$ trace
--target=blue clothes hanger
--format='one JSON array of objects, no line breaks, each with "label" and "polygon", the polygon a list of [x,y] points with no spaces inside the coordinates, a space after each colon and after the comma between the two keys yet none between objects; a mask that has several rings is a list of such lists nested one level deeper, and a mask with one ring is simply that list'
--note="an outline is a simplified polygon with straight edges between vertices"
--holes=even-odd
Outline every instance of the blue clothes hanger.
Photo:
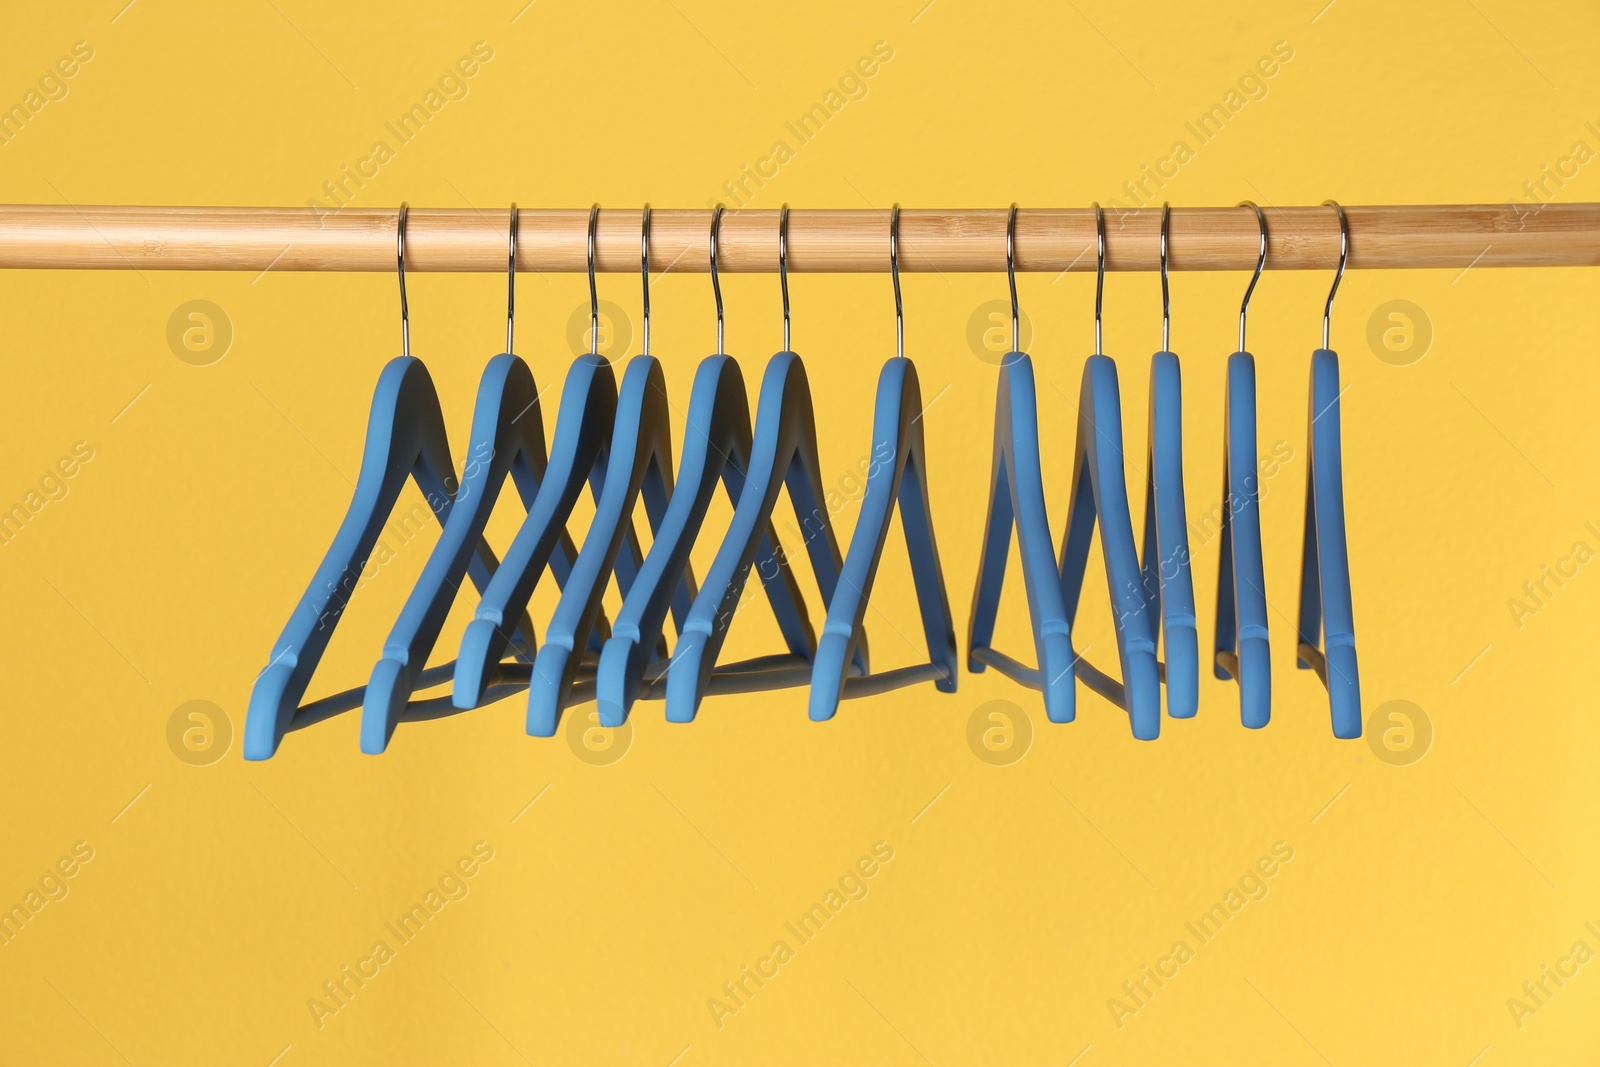
[{"label": "blue clothes hanger", "polygon": [[1264,215],[1255,203],[1245,202],[1256,214],[1260,232],[1258,261],[1241,306],[1238,350],[1228,358],[1225,416],[1224,478],[1220,546],[1221,551],[1216,618],[1214,674],[1219,679],[1235,678],[1239,685],[1242,723],[1249,728],[1263,728],[1270,719],[1271,689],[1270,654],[1260,519],[1257,450],[1255,363],[1245,344],[1246,317],[1250,298],[1264,268],[1267,249],[1267,230]]},{"label": "blue clothes hanger", "polygon": [[[1107,568],[1117,571],[1114,588],[1124,595],[1113,599],[1119,622],[1130,617],[1131,593],[1138,592],[1149,627],[1152,656],[1158,641],[1166,640],[1166,663],[1158,662],[1158,678],[1166,683],[1166,713],[1174,718],[1193,718],[1200,702],[1200,641],[1195,630],[1194,582],[1190,579],[1189,540],[1184,493],[1184,452],[1182,448],[1182,387],[1177,357],[1168,350],[1171,337],[1171,304],[1166,271],[1166,227],[1169,206],[1162,205],[1162,350],[1150,358],[1150,424],[1144,497],[1144,523],[1138,581],[1132,582],[1126,571],[1126,555],[1131,543],[1118,534],[1116,551],[1107,553]],[[1080,451],[1087,460],[1094,449],[1090,442],[1122,443],[1115,363],[1094,356],[1085,371],[1080,419],[1091,419],[1091,427],[1080,426]],[[1084,683],[1125,710],[1131,704],[1127,689],[1086,661],[1082,663]],[[1080,538],[1072,569],[1062,568],[1072,606],[1088,559],[1088,529],[1079,534],[1070,514],[1066,525]],[[1108,486],[1120,476],[1120,459],[1109,458]],[[1120,506],[1126,497],[1114,490],[1109,496]],[[1149,674],[1140,673],[1147,700]],[[1126,636],[1118,632],[1118,650],[1126,647]],[[1122,512],[1117,512],[1117,529],[1122,528]],[[1144,673],[1142,645],[1137,657]],[[1099,316],[1099,296],[1096,292],[1096,324]],[[1091,461],[1084,472],[1097,469]]]},{"label": "blue clothes hanger", "polygon": [[[1075,663],[1068,616],[1044,496],[1038,432],[1036,385],[1030,357],[1019,350],[1019,316],[1014,263],[1016,204],[1007,215],[1006,255],[1012,314],[1012,350],[1001,361],[997,391],[993,459],[984,541],[969,624],[968,669],[977,674],[991,666],[1012,680],[1042,692],[1047,716],[1053,722],[1071,722],[1075,716]],[[1030,667],[991,647],[1014,527],[1016,531],[1038,667]]]},{"label": "blue clothes hanger", "polygon": [[[588,240],[592,351],[574,361],[564,383],[548,469],[528,515],[487,587],[463,634],[453,679],[452,702],[457,709],[477,708],[484,700],[488,688],[504,675],[501,659],[513,636],[505,620],[520,618],[565,531],[566,522],[586,481],[598,503],[603,493],[617,409],[617,386],[612,368],[593,346],[598,344],[598,303],[594,277],[594,247],[598,205],[590,213]],[[641,558],[630,519],[623,537],[627,547],[615,567],[619,584],[626,591]],[[597,653],[608,633],[601,619],[594,627],[590,648]]]},{"label": "blue clothes hanger", "polygon": [[[822,485],[812,397],[802,360],[786,346],[784,350],[770,358],[762,380],[750,459],[730,527],[694,601],[665,676],[666,718],[674,722],[692,722],[702,699],[708,694],[728,627],[742,600],[751,565],[770,534],[772,513],[781,490],[787,488],[824,605],[832,602],[843,563]],[[802,662],[796,664],[795,633],[785,633],[789,654],[752,660],[729,670],[721,692],[751,692],[802,685],[810,680],[816,647],[805,648]],[[861,675],[868,672],[868,650],[864,632],[855,641],[852,669]],[[787,560],[778,554],[776,567],[787,570]]]},{"label": "blue clothes hanger", "polygon": [[[310,725],[354,705],[344,700],[323,700],[303,708],[298,706],[407,479],[415,481],[442,527],[448,524],[456,494],[454,470],[437,393],[423,363],[410,355],[408,309],[404,283],[406,206],[401,206],[397,230],[397,255],[401,298],[403,355],[390,361],[381,372],[372,402],[360,473],[353,498],[331,545],[279,639],[268,664],[253,686],[243,737],[244,758],[261,761],[273,755],[286,732]],[[492,554],[480,540],[465,567],[475,583],[483,587],[496,563]]]},{"label": "blue clothes hanger", "polygon": [[[626,534],[632,531],[631,515],[642,492],[652,535],[659,529],[673,493],[670,415],[662,367],[649,350],[649,248],[650,208],[646,204],[642,217],[641,268],[644,289],[642,354],[630,361],[622,382],[604,484],[595,515],[537,657],[530,684],[526,729],[531,736],[551,736],[570,697],[580,660],[572,653],[590,639],[601,608],[601,599]],[[692,599],[692,575],[686,569],[673,591],[672,608],[680,626]]]},{"label": "blue clothes hanger", "polygon": [[1072,495],[1060,557],[1061,581],[1069,626],[1075,621],[1094,533],[1098,519],[1123,682],[1118,682],[1084,662],[1080,673],[1087,686],[1128,712],[1135,738],[1153,741],[1160,733],[1160,683],[1155,651],[1155,623],[1143,583],[1142,568],[1135,545],[1125,478],[1119,385],[1115,363],[1101,351],[1101,319],[1105,254],[1104,214],[1097,202],[1094,206],[1097,228],[1098,252],[1095,309],[1095,352],[1085,364],[1079,403]]},{"label": "blue clothes hanger", "polygon": [[[813,408],[807,375],[799,356],[788,351],[776,354],[768,363],[760,391],[751,460],[731,525],[691,609],[666,675],[666,716],[670,722],[691,722],[704,696],[733,615],[742,602],[745,583],[780,491],[787,487],[824,603],[831,602],[840,575],[841,557],[821,484]],[[799,669],[787,669],[788,656],[770,665],[762,664],[741,692],[801,685],[809,681],[814,650]],[[867,648],[863,634],[855,649],[854,668],[862,674],[867,672]]]},{"label": "blue clothes hanger", "polygon": [[[827,616],[811,676],[809,716],[815,722],[832,718],[842,696],[875,693],[932,679],[941,692],[957,691],[956,639],[929,506],[921,389],[914,363],[904,357],[904,325],[898,267],[899,204],[892,206],[890,222],[890,263],[895,298],[897,353],[880,371],[874,419],[872,457],[861,507],[838,585],[828,604]],[[893,512],[898,501],[930,662],[851,678],[850,668]],[[780,231],[780,274],[784,271],[783,254],[786,243]]]},{"label": "blue clothes hanger", "polygon": [[[528,366],[514,354],[514,303],[518,213],[514,204],[511,209],[508,267],[508,306],[506,352],[493,358],[485,368],[478,392],[465,468],[451,516],[385,644],[365,692],[361,742],[364,752],[381,754],[402,719],[455,597],[507,476],[511,476],[526,507],[532,506],[548,465],[538,390]],[[564,529],[550,564],[558,584],[565,585],[576,552]],[[535,631],[525,611],[517,624],[523,639],[515,643],[520,658],[532,662]]]},{"label": "blue clothes hanger", "polygon": [[[659,643],[668,605],[685,592],[692,603],[696,593],[688,558],[719,480],[734,504],[741,498],[752,447],[752,432],[745,383],[737,362],[723,352],[724,326],[717,258],[722,207],[713,210],[710,241],[711,276],[717,311],[717,354],[700,362],[692,388],[676,485],[644,563],[625,599],[602,652],[595,680],[601,726],[619,727],[642,689],[659,689],[671,659],[647,659]],[[727,665],[713,677],[707,691],[749,691],[742,685],[759,681],[772,671],[803,668],[810,663],[816,641],[793,570],[779,564],[774,547],[779,542],[768,518],[756,553],[755,564],[789,651],[787,657],[768,657],[757,663]],[[784,279],[785,349],[788,345],[787,283],[783,273],[787,207],[780,212],[780,277]],[[653,663],[661,667],[647,685],[645,675]],[[680,635],[685,621],[674,605]]]},{"label": "blue clothes hanger", "polygon": [[[415,357],[404,356],[391,360],[381,373],[372,402],[362,462],[355,493],[332,543],[274,648],[270,661],[253,685],[243,738],[244,758],[259,761],[272,757],[286,732],[321,721],[322,715],[301,714],[298,705],[408,478],[414,480],[441,526],[452,512],[454,471],[437,394],[425,366]],[[487,566],[480,553],[472,558],[468,569],[476,583],[487,583]]]},{"label": "blue clothes hanger", "polygon": [[1152,356],[1151,371],[1145,514],[1141,567],[1143,587],[1152,623],[1159,619],[1159,631],[1153,634],[1165,646],[1162,680],[1166,686],[1168,714],[1174,718],[1191,718],[1197,713],[1199,689],[1198,642],[1184,491],[1181,376],[1178,357],[1170,351],[1170,294],[1167,267],[1169,205],[1162,204],[1160,258],[1163,304],[1162,350]]},{"label": "blue clothes hanger", "polygon": [[[1329,348],[1331,306],[1348,259],[1348,225],[1341,206],[1328,200],[1338,215],[1341,237],[1338,270],[1324,308],[1322,345],[1312,357],[1308,435],[1309,457],[1298,630],[1297,667],[1314,670],[1329,693],[1333,732],[1337,738],[1358,738],[1361,734],[1362,722],[1347,545],[1345,533],[1338,355]],[[1319,637],[1325,628],[1324,647],[1318,648]]]}]

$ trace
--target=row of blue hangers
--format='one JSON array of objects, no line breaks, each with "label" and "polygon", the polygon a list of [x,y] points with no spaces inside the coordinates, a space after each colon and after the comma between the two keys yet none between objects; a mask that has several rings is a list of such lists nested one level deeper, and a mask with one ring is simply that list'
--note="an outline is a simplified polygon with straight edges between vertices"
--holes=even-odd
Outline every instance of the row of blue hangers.
[{"label": "row of blue hangers", "polygon": [[[466,711],[528,687],[527,733],[549,737],[570,704],[594,699],[602,726],[618,727],[638,697],[664,698],[668,721],[692,721],[704,696],[810,685],[810,718],[831,719],[840,700],[928,681],[945,693],[957,690],[957,643],[929,507],[920,386],[914,363],[906,359],[898,263],[898,205],[890,213],[890,261],[896,307],[897,353],[879,373],[872,456],[859,518],[843,557],[824,500],[811,393],[802,359],[790,350],[786,206],[779,214],[779,265],[785,347],[766,364],[753,421],[740,365],[723,352],[723,306],[716,265],[722,208],[712,212],[709,261],[717,312],[717,350],[696,371],[675,473],[663,370],[649,348],[649,206],[644,209],[640,259],[644,285],[642,348],[617,383],[610,363],[593,348],[569,368],[548,453],[538,388],[513,346],[517,208],[511,207],[507,351],[488,362],[479,387],[463,473],[457,481],[438,398],[426,368],[410,354],[403,205],[396,239],[404,353],[384,367],[373,398],[358,484],[342,525],[252,690],[243,741],[246,759],[270,758],[286,734],[360,705],[362,751],[382,753],[398,724]],[[1169,717],[1190,718],[1198,712],[1199,656],[1185,512],[1179,358],[1168,350],[1167,208],[1160,224],[1164,347],[1152,359],[1144,534],[1137,548],[1126,487],[1117,366],[1100,351],[1106,229],[1099,205],[1095,351],[1084,367],[1067,525],[1058,554],[1045,505],[1033,364],[1019,349],[1013,204],[1005,235],[1013,346],[1000,365],[989,507],[967,645],[968,670],[993,669],[1041,693],[1051,722],[1074,719],[1077,680],[1126,711],[1137,739],[1158,737],[1163,684]],[[1330,309],[1348,258],[1345,213],[1330,200],[1342,226],[1340,257],[1311,368],[1307,489],[1296,663],[1315,672],[1328,691],[1335,737],[1359,737],[1361,718],[1343,509],[1338,358],[1328,347]],[[1258,262],[1241,306],[1238,350],[1228,358],[1221,552],[1213,666],[1217,678],[1237,680],[1243,725],[1261,728],[1270,718],[1271,684],[1258,491],[1254,357],[1245,348],[1246,311],[1267,259],[1266,218],[1249,202],[1261,227]],[[387,640],[367,685],[301,705],[302,696],[407,480],[415,480],[441,525],[441,535]],[[863,619],[895,506],[899,507],[930,660],[922,664],[872,673]],[[1100,528],[1122,678],[1119,682],[1075,655],[1071,638],[1095,527]],[[753,566],[785,640],[786,652],[723,665],[717,659]],[[991,646],[1013,529],[1017,537],[1038,667],[1029,667]],[[827,615],[818,637],[771,520],[782,489],[787,488]],[[699,589],[688,559],[719,481],[735,507],[732,522]],[[465,574],[481,595],[453,664],[425,667]],[[528,512],[504,559],[498,561],[482,535],[508,476]],[[562,592],[540,646],[527,604],[547,569]],[[595,500],[595,516],[579,548],[566,526],[586,482]],[[587,255],[593,342],[599,342],[594,261],[598,205],[590,213]],[[614,576],[623,606],[608,624],[600,600]],[[633,518],[641,497],[653,539],[641,553]],[[451,696],[413,701],[415,692],[450,679]],[[679,637],[669,651],[663,630],[669,611]]]}]

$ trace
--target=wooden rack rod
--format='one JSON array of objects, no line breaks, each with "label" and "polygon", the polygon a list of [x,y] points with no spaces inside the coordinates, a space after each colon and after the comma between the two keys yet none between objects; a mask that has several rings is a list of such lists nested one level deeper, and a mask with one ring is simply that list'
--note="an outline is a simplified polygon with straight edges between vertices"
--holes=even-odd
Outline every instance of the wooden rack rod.
[{"label": "wooden rack rod", "polygon": [[[0,205],[0,268],[285,271],[393,271],[398,209],[226,208]],[[1350,269],[1600,266],[1600,203],[1543,205],[1348,206]],[[905,210],[900,217],[900,268],[907,272],[995,272],[1005,270],[1006,210]],[[508,210],[417,209],[407,215],[407,270],[492,273],[507,268]],[[888,211],[795,209],[789,214],[788,265],[793,272],[851,273],[888,271]],[[1175,270],[1249,270],[1255,266],[1260,232],[1253,211],[1237,208],[1172,208],[1169,227],[1169,268]],[[1096,267],[1094,215],[1091,209],[1024,208],[1018,213],[1015,241],[1016,269],[1035,272],[1092,271]],[[1331,269],[1337,261],[1340,230],[1330,207],[1266,208],[1269,269]],[[521,209],[518,270],[579,273],[585,269],[588,209]],[[657,271],[706,272],[710,210],[652,210],[651,267]],[[720,233],[719,269],[731,272],[776,271],[778,210],[727,211]],[[1159,207],[1107,212],[1107,269],[1145,271],[1158,269]],[[640,269],[640,209],[601,209],[596,242],[598,271],[623,273]]]}]

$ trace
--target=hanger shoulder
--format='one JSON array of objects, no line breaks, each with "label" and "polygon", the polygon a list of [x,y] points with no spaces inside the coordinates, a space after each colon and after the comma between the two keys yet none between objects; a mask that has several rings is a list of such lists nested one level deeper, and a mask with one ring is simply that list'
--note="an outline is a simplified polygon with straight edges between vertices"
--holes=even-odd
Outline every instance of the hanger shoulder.
[{"label": "hanger shoulder", "polygon": [[[689,405],[676,484],[650,550],[632,588],[628,592],[601,657],[596,683],[601,725],[620,727],[627,711],[640,694],[650,655],[659,643],[670,600],[681,636],[697,592],[688,559],[719,480],[737,507],[751,460],[753,441],[748,399],[741,369],[733,358],[718,354],[703,361],[698,367]],[[814,641],[793,569],[778,564],[774,545],[778,542],[769,518],[754,563],[792,658],[807,656]]]},{"label": "hanger shoulder", "polygon": [[[362,750],[374,754],[383,752],[410,701],[464,576],[470,575],[476,588],[486,588],[498,563],[482,535],[507,476],[520,464],[533,476],[514,479],[526,505],[535,498],[538,477],[547,466],[537,388],[526,363],[514,355],[502,354],[489,361],[481,377],[461,480],[448,519],[386,642],[366,688],[362,724]],[[524,611],[516,622],[519,654],[532,658],[534,627]]]},{"label": "hanger shoulder", "polygon": [[[1338,356],[1332,351],[1320,349],[1313,354],[1308,433],[1308,473],[1300,603],[1297,666],[1315,670],[1328,691],[1334,732],[1338,738],[1359,738],[1362,724],[1347,543],[1345,534]],[[1325,629],[1324,647],[1318,648],[1318,639]]]},{"label": "hanger shoulder", "polygon": [[[782,484],[787,490],[807,555],[820,592],[825,612],[835,597],[844,565],[831,509],[823,485],[813,400],[803,362],[792,353],[786,353],[792,360],[783,395],[784,421],[793,433],[792,455],[783,474]],[[868,641],[864,631],[858,631],[852,662],[853,668],[863,676],[869,669]],[[807,663],[814,661],[816,645],[808,626]],[[775,499],[761,519],[769,528]],[[747,544],[745,555],[755,551],[760,541]],[[785,560],[783,569],[792,573]]]},{"label": "hanger shoulder", "polygon": [[1155,655],[1154,631],[1134,537],[1126,483],[1119,384],[1115,362],[1098,353],[1087,360],[1082,378],[1075,455],[1074,489],[1060,555],[1061,581],[1069,622],[1074,622],[1095,530],[1099,528],[1122,679],[1120,683],[1083,663],[1085,681],[1128,712],[1135,737],[1151,741],[1159,735],[1160,716],[1159,672]]},{"label": "hanger shoulder", "polygon": [[700,362],[691,391],[676,485],[651,547],[626,597],[602,653],[597,678],[597,701],[602,726],[621,726],[625,713],[637,697],[648,655],[655,650],[667,612],[682,588],[692,601],[695,589],[688,556],[714,492],[722,466],[732,462],[747,462],[750,438],[748,407],[738,363],[722,354]]},{"label": "hanger shoulder", "polygon": [[[741,603],[750,568],[765,541],[773,543],[776,569],[788,569],[771,531],[771,517],[779,492],[787,486],[825,603],[837,578],[840,556],[829,515],[823,507],[811,395],[803,363],[795,353],[783,352],[769,360],[760,389],[751,454],[732,520],[686,620],[666,681],[667,718],[671,721],[690,721],[703,700],[731,619]],[[803,664],[808,668],[815,656],[815,645],[802,601],[795,600],[795,613],[808,640],[802,656],[782,656],[764,676],[775,684],[801,684],[805,676],[791,668]],[[746,679],[749,688],[761,688],[761,679]]]},{"label": "hanger shoulder", "polygon": [[498,676],[499,664],[513,636],[506,620],[522,617],[538,582],[565,534],[567,518],[587,482],[598,490],[603,484],[605,459],[614,426],[617,397],[615,375],[602,357],[584,356],[574,361],[564,383],[549,464],[529,512],[482,596],[464,632],[454,674],[452,702],[461,709],[477,707]]},{"label": "hanger shoulder", "polygon": [[1165,656],[1162,679],[1166,686],[1168,713],[1172,718],[1191,718],[1197,713],[1199,694],[1198,640],[1184,484],[1181,373],[1178,359],[1172,352],[1160,352],[1153,356],[1151,366],[1145,524],[1141,572],[1154,637],[1160,636]]},{"label": "hanger shoulder", "polygon": [[1229,356],[1225,410],[1224,488],[1221,509],[1221,548],[1214,667],[1219,678],[1234,677],[1240,685],[1242,723],[1249,728],[1262,728],[1270,719],[1271,687],[1270,658],[1260,524],[1255,363],[1250,353],[1236,352]]},{"label": "hanger shoulder", "polygon": [[[1045,500],[1038,434],[1037,398],[1032,362],[1026,354],[1013,352],[1002,361],[997,391],[993,461],[984,543],[969,624],[968,669],[978,674],[991,665],[1017,682],[1043,691],[1047,716],[1053,722],[1070,722],[1075,717],[1075,670],[1069,623]],[[1016,532],[1038,666],[1031,669],[991,647],[1013,528]]]},{"label": "hanger shoulder", "polygon": [[360,473],[353,497],[333,541],[273,650],[272,658],[253,686],[243,741],[246,759],[269,759],[287,731],[294,729],[297,707],[350,598],[359,587],[367,562],[408,478],[416,481],[430,510],[442,524],[448,521],[453,497],[454,469],[437,394],[424,364],[412,356],[392,359],[381,372],[371,405]]},{"label": "hanger shoulder", "polygon": [[[575,653],[588,642],[600,612],[601,598],[614,568],[625,597],[640,566],[632,515],[642,491],[652,532],[658,529],[672,490],[671,425],[662,365],[654,357],[640,355],[629,363],[618,394],[617,413],[602,491],[597,501],[596,512],[546,634],[545,642],[536,659],[529,691],[527,731],[532,736],[551,736],[571,692],[581,658]],[[616,566],[625,543],[632,560],[628,574]]]},{"label": "hanger shoulder", "polygon": [[931,663],[921,668],[888,673],[898,675],[898,685],[933,677],[941,691],[955,692],[958,679],[954,629],[928,502],[922,399],[914,363],[898,356],[888,361],[880,372],[874,421],[872,450],[862,504],[836,591],[830,600],[824,630],[817,647],[810,692],[810,718],[819,721],[833,717],[849,681],[878,682],[884,675],[866,675],[849,680],[850,663],[863,633],[863,620],[895,507],[898,501]]}]

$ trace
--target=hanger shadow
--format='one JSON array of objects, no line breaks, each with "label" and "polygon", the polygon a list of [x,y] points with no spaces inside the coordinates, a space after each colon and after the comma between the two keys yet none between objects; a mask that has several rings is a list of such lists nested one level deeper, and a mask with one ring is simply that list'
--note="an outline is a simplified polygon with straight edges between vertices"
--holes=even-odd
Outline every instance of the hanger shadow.
[{"label": "hanger shadow", "polygon": [[[728,696],[810,685],[812,665],[798,657],[780,653],[720,664],[711,679],[707,695]],[[495,668],[479,708],[465,709],[454,706],[449,690],[437,696],[413,697],[401,710],[397,721],[408,723],[427,722],[463,714],[528,691],[534,667],[520,662],[502,662]],[[908,685],[938,679],[937,669],[929,664],[903,666],[847,680],[844,699],[868,697]],[[304,703],[298,710],[285,733],[302,730],[363,706],[367,687],[362,685]],[[590,650],[583,654],[572,686],[570,704],[576,705],[596,701],[595,673],[599,657]],[[646,700],[664,701],[671,661],[659,661],[647,669],[638,695]],[[417,677],[417,690],[426,690],[451,683],[457,663],[453,660],[424,670]]]}]

